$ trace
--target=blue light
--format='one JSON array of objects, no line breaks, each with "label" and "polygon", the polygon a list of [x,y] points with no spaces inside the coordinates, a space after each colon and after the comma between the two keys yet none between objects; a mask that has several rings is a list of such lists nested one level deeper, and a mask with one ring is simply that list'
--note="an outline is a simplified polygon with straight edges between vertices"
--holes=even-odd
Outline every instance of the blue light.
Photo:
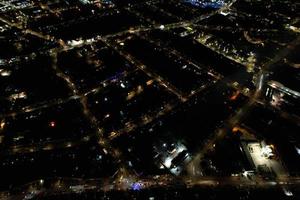
[{"label": "blue light", "polygon": [[142,184],[137,182],[135,183],[133,183],[131,188],[133,189],[131,190],[138,191],[142,189]]},{"label": "blue light", "polygon": [[184,0],[184,2],[191,4],[198,7],[205,8],[213,8],[217,9],[223,6],[224,4],[224,0]]}]

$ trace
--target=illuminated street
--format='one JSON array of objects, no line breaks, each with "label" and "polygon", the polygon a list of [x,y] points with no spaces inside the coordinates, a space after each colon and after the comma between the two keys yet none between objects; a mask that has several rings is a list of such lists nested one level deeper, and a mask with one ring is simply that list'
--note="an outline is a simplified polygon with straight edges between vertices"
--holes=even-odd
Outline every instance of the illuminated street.
[{"label": "illuminated street", "polygon": [[1,0],[0,5],[0,199],[24,200],[33,199],[147,199],[151,200],[162,199],[300,199],[300,59],[300,2],[293,0],[70,0]]}]

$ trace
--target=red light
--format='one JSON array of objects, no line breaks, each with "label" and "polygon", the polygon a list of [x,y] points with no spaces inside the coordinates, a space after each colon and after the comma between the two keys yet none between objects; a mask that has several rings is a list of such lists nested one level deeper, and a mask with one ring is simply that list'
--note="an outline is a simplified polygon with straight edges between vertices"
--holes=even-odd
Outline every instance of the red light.
[{"label": "red light", "polygon": [[231,101],[235,101],[238,97],[240,93],[238,90],[237,92],[233,94],[230,98]]},{"label": "red light", "polygon": [[51,121],[49,124],[50,127],[54,128],[56,125],[55,121]]}]

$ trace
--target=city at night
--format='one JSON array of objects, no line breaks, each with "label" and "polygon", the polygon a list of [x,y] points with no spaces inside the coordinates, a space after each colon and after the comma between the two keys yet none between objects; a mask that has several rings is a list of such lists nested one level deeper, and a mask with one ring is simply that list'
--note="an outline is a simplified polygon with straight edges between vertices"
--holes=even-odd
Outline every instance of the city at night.
[{"label": "city at night", "polygon": [[0,200],[214,200],[256,200],[261,199],[284,200],[300,200],[300,0],[0,0]]}]

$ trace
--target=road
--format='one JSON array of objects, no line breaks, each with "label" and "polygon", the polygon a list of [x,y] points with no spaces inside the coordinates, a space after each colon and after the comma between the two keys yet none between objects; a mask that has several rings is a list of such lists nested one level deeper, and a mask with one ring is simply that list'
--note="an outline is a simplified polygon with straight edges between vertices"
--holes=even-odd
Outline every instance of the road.
[{"label": "road", "polygon": [[[96,130],[96,134],[98,137],[99,148],[102,148],[110,154],[119,165],[120,173],[116,178],[117,182],[111,182],[109,177],[107,180],[73,180],[69,182],[65,179],[55,180],[50,180],[51,186],[46,188],[39,181],[28,184],[25,188],[31,188],[23,190],[24,194],[9,196],[10,199],[22,199],[32,191],[40,191],[45,194],[48,193],[66,193],[89,190],[126,190],[130,189],[134,181],[138,181],[145,187],[171,186],[176,180],[172,177],[159,177],[143,178],[132,175],[133,173],[129,170],[125,164],[125,160],[122,154],[117,148],[113,148],[111,144],[111,140],[120,135],[130,132],[138,127],[143,126],[164,115],[172,111],[178,105],[174,104],[166,104],[165,108],[154,115],[146,117],[140,124],[130,124],[117,132],[117,134],[110,138],[104,138],[101,125],[89,109],[87,105],[87,94],[80,93],[72,78],[59,69],[57,65],[57,56],[60,52],[69,50],[87,45],[95,44],[98,42],[102,42],[116,51],[138,69],[142,71],[169,91],[177,96],[181,103],[185,102],[194,95],[202,91],[203,87],[186,96],[179,90],[162,77],[161,77],[131,55],[119,48],[117,44],[111,42],[114,38],[133,34],[142,37],[143,33],[149,31],[162,29],[162,24],[158,24],[152,21],[150,26],[144,27],[134,27],[127,30],[112,34],[104,35],[100,35],[84,40],[77,45],[72,45],[67,42],[71,41],[63,41],[48,35],[43,34],[30,29],[24,28],[22,24],[17,23],[13,23],[0,16],[0,21],[25,33],[40,38],[44,40],[56,42],[59,46],[40,53],[49,54],[52,58],[52,68],[56,73],[57,77],[65,81],[73,93],[70,97],[36,105],[30,105],[17,112],[8,113],[0,116],[2,118],[30,112],[65,103],[74,99],[78,99],[82,106],[84,114]],[[256,92],[251,96],[250,101],[239,110],[237,114],[227,119],[226,126],[216,131],[202,149],[196,155],[191,163],[188,167],[189,176],[180,178],[180,182],[188,187],[199,186],[206,186],[217,187],[226,185],[242,187],[274,187],[280,185],[300,185],[300,180],[298,177],[280,178],[268,181],[257,178],[254,181],[237,177],[224,177],[220,178],[212,177],[203,177],[200,169],[199,163],[207,151],[212,148],[216,141],[220,140],[237,124],[247,115],[260,96],[260,90],[256,90]],[[181,20],[178,22],[167,24],[163,24],[164,30],[170,30],[181,27],[190,27],[199,22],[221,12],[228,10],[237,1],[235,0],[220,9],[205,15],[189,20]],[[48,150],[58,148],[67,148],[85,141],[85,137],[78,141],[68,141],[52,142],[42,147],[31,146],[25,147],[13,147],[11,153],[31,151]],[[272,65],[286,56],[300,40],[300,37],[269,62],[264,64],[258,74],[258,77],[267,73]],[[187,59],[177,51],[173,49],[168,48],[169,53],[185,60]],[[164,49],[162,45],[148,38],[142,38],[154,44],[158,47]],[[99,91],[104,87],[100,86],[89,91],[90,93]],[[192,60],[188,60],[188,63],[196,67],[201,67]],[[21,60],[17,57],[4,61],[8,63],[12,60]],[[213,74],[215,78],[219,78],[220,74]],[[127,75],[132,72],[125,72],[122,77]],[[152,4],[153,9],[159,9],[154,6]],[[134,13],[139,17],[140,13]],[[174,16],[166,12],[167,15]],[[76,184],[70,183],[75,181]],[[230,84],[226,81],[225,84]],[[105,81],[110,84],[108,80]],[[197,177],[192,179],[191,177]]]},{"label": "road", "polygon": [[[219,129],[214,133],[212,135],[209,139],[201,149],[194,157],[192,161],[187,167],[188,172],[192,176],[197,176],[202,175],[201,170],[196,169],[201,169],[200,162],[203,158],[205,154],[208,150],[212,149],[214,144],[224,138],[229,131],[248,115],[253,106],[258,102],[260,102],[259,99],[261,96],[261,91],[259,85],[257,85],[257,89],[253,94],[249,96],[249,100],[243,107],[239,109],[236,115],[232,116],[225,122],[225,126]],[[288,47],[279,52],[273,59],[265,63],[260,67],[260,71],[258,73],[258,77],[266,77],[266,74],[270,71],[274,64],[278,62],[287,56],[296,46],[300,44],[300,36],[296,40],[292,41]],[[227,84],[229,83],[224,83]]]},{"label": "road", "polygon": [[154,177],[137,179],[130,177],[125,177],[121,180],[112,180],[111,178],[93,179],[58,178],[54,179],[37,180],[16,189],[17,193],[11,194],[8,192],[4,192],[0,193],[1,199],[14,200],[19,200],[37,196],[40,198],[44,196],[75,193],[109,191],[125,191],[132,190],[134,184],[139,184],[140,189],[149,189],[159,187],[167,188],[175,184],[181,187],[185,187],[189,188],[193,187],[202,188],[221,188],[227,186],[242,188],[276,188],[279,186],[283,187],[292,186],[298,187],[300,183],[300,177],[285,178],[277,179],[276,181],[266,180],[259,178],[252,180],[241,177],[201,177],[192,179],[185,177],[179,178],[175,178],[172,176],[158,176]]}]

